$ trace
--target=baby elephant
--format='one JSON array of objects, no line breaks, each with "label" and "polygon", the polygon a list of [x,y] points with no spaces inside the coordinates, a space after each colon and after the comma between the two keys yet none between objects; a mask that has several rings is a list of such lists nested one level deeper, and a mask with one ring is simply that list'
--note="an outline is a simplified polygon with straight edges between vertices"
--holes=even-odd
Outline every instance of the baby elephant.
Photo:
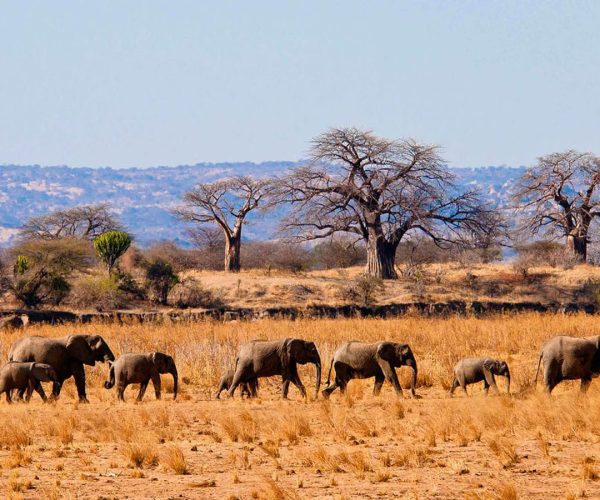
[{"label": "baby elephant", "polygon": [[156,399],[161,399],[161,383],[160,374],[170,373],[173,377],[174,381],[174,400],[177,396],[178,384],[178,375],[175,363],[172,357],[159,352],[144,354],[125,354],[118,358],[111,366],[109,372],[109,378],[103,386],[107,389],[111,389],[116,383],[117,387],[117,395],[119,400],[124,401],[124,391],[129,384],[140,383],[140,389],[137,398],[137,402],[142,400],[147,387],[150,380],[152,380],[155,391]]},{"label": "baby elephant", "polygon": [[28,402],[34,389],[39,393],[44,401],[47,399],[43,390],[42,390],[40,382],[53,382],[57,381],[57,376],[54,369],[50,365],[46,364],[31,362],[7,362],[0,370],[0,394],[6,393],[7,402],[12,403],[11,392],[16,389],[20,392],[26,391],[26,399]]},{"label": "baby elephant", "polygon": [[[223,375],[220,380],[218,389],[215,394],[215,398],[219,400],[221,391],[228,391],[232,384],[233,378],[235,373],[234,369],[228,369]],[[246,383],[246,382],[240,384],[242,398],[245,394],[248,397],[256,397],[259,385],[257,377]]]},{"label": "baby elephant", "polygon": [[449,391],[449,396],[452,396],[455,389],[460,385],[466,395],[467,393],[466,386],[475,383],[482,381],[484,382],[484,391],[487,396],[490,385],[497,394],[499,392],[497,387],[494,375],[499,375],[507,377],[507,393],[510,394],[510,374],[508,365],[505,361],[488,358],[465,358],[458,362],[454,368],[454,379],[451,387]]}]

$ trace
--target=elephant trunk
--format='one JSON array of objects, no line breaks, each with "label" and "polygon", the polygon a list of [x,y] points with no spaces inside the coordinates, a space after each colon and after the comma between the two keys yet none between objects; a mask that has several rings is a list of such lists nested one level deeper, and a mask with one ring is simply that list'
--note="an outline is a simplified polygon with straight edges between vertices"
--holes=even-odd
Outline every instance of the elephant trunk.
[{"label": "elephant trunk", "polygon": [[114,363],[110,363],[109,375],[107,381],[105,381],[104,385],[105,389],[111,389],[115,384],[115,374]]},{"label": "elephant trunk", "polygon": [[315,398],[318,398],[319,391],[321,383],[321,364],[322,363],[319,362],[315,363],[316,367],[316,381]]},{"label": "elephant trunk", "polygon": [[510,388],[511,378],[510,373],[508,370],[506,374],[507,382],[507,394],[511,395],[510,394]]},{"label": "elephant trunk", "polygon": [[178,389],[178,373],[176,368],[173,368],[170,372],[173,377],[174,385],[173,384],[174,399],[178,398],[177,397]]}]

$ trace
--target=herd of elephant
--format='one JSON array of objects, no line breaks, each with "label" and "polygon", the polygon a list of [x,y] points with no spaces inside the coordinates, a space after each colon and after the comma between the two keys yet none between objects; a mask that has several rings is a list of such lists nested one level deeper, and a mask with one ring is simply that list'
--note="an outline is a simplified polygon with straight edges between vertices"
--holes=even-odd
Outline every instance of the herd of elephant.
[{"label": "herd of elephant", "polygon": [[[71,377],[75,380],[79,401],[87,402],[84,365],[94,366],[96,362],[108,362],[110,366],[108,378],[103,387],[110,389],[116,385],[118,399],[123,401],[125,388],[131,384],[140,384],[137,400],[141,401],[148,385],[152,380],[157,400],[161,397],[161,374],[172,374],[174,381],[174,399],[177,395],[178,373],[172,356],[157,352],[142,354],[125,354],[116,359],[105,340],[100,335],[72,335],[67,337],[54,339],[38,336],[28,336],[14,342],[9,353],[9,360],[0,370],[0,394],[5,393],[8,402],[12,402],[12,393],[16,390],[21,399],[29,400],[33,391],[37,392],[43,400],[47,400],[41,382],[53,382],[52,399],[58,398],[64,381]],[[321,384],[321,358],[314,342],[293,338],[271,341],[257,340],[244,344],[239,349],[234,368],[224,373],[215,396],[217,400],[224,389],[232,397],[239,386],[243,396],[254,397],[258,394],[258,378],[282,376],[282,398],[287,398],[290,383],[294,384],[306,398],[306,390],[299,377],[297,366],[311,363],[316,366],[316,398]],[[412,350],[408,344],[384,341],[369,343],[352,341],[343,344],[335,352],[329,366],[328,379],[322,394],[327,399],[338,387],[343,394],[349,381],[353,379],[375,378],[373,394],[378,395],[386,379],[400,396],[402,391],[395,369],[404,365],[412,369],[411,395],[416,398],[417,363]],[[600,374],[600,337],[584,338],[557,336],[547,341],[541,348],[535,379],[536,383],[542,361],[545,390],[549,393],[563,380],[581,380],[581,391],[587,390],[592,378]],[[454,377],[449,393],[450,397],[459,385],[466,393],[467,385],[483,381],[485,394],[491,386],[498,393],[495,375],[508,377],[507,392],[510,393],[510,369],[505,361],[485,357],[461,359],[454,368]],[[335,373],[331,382],[332,369]]]}]

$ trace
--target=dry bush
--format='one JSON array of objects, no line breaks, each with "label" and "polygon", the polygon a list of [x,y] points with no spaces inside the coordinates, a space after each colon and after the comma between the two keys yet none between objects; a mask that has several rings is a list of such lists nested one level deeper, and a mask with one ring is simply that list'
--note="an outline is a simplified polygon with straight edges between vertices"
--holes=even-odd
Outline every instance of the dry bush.
[{"label": "dry bush", "polygon": [[131,465],[138,468],[147,467],[157,466],[159,461],[157,450],[151,443],[145,442],[134,442],[123,445],[122,453],[128,460]]},{"label": "dry bush", "polygon": [[181,475],[189,474],[190,472],[188,463],[182,450],[177,446],[171,445],[164,451],[162,461],[165,467],[172,471],[176,474]]}]

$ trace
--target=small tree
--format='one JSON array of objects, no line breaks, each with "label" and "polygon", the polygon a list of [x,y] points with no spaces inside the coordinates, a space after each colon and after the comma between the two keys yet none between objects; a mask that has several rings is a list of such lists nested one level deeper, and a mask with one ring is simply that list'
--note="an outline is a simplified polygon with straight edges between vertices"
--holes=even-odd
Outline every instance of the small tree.
[{"label": "small tree", "polygon": [[522,218],[521,230],[534,235],[540,234],[547,239],[565,238],[569,250],[582,261],[586,261],[588,244],[590,240],[590,229],[594,220],[600,215],[600,195],[597,188],[600,183],[600,158],[591,154],[569,150],[564,152],[550,154],[539,158],[535,166],[528,169],[520,179],[514,198]]},{"label": "small tree", "polygon": [[160,305],[167,305],[168,295],[172,288],[180,282],[178,275],[173,270],[172,266],[168,263],[161,259],[156,259],[148,264],[146,270],[146,277],[149,288],[152,289],[155,299]]},{"label": "small tree", "polygon": [[183,196],[184,205],[173,212],[184,220],[205,224],[213,223],[218,225],[223,233],[225,241],[225,250],[224,267],[227,272],[238,272],[241,268],[240,252],[242,237],[242,228],[246,221],[248,214],[262,204],[269,191],[270,181],[262,179],[255,179],[245,176],[238,176],[230,179],[211,183],[200,184]]},{"label": "small tree", "polygon": [[109,231],[95,238],[93,243],[97,256],[103,261],[107,267],[109,275],[111,275],[114,267],[118,260],[127,250],[130,246],[132,241],[130,235],[122,231]]},{"label": "small tree", "polygon": [[56,211],[40,216],[31,218],[23,225],[21,235],[23,239],[43,239],[47,240],[65,238],[79,238],[92,240],[101,234],[111,230],[121,230],[119,223],[110,212],[107,204],[98,204],[96,205],[82,206]]}]

